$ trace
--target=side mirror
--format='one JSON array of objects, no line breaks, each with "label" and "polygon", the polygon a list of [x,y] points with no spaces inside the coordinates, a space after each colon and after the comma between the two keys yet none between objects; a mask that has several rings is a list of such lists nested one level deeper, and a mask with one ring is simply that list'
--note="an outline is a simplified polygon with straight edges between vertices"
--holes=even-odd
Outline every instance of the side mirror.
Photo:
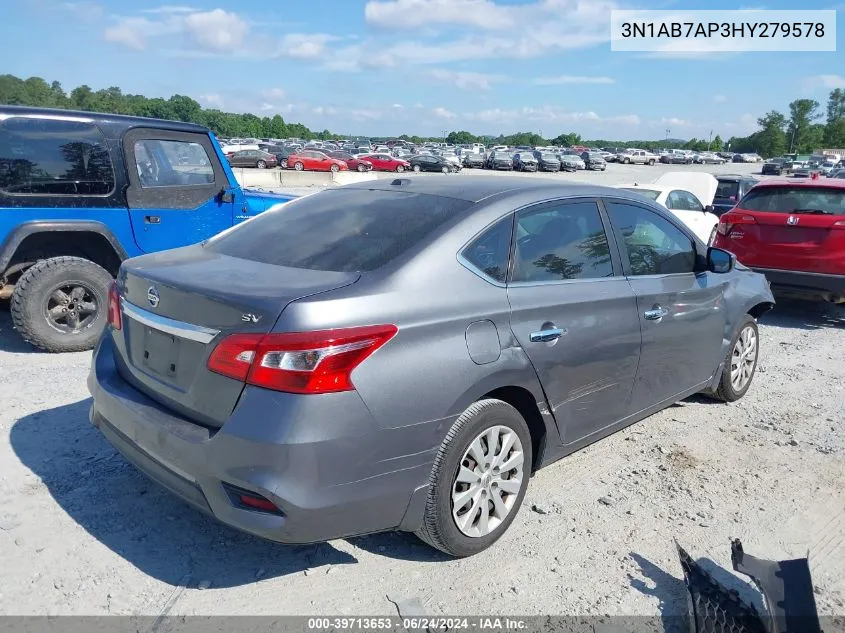
[{"label": "side mirror", "polygon": [[223,189],[218,194],[218,198],[221,203],[230,203],[234,202],[234,192]]},{"label": "side mirror", "polygon": [[735,262],[735,256],[731,253],[722,249],[713,247],[709,247],[707,253],[707,268],[710,272],[722,274],[730,272],[734,268]]},{"label": "side mirror", "polygon": [[711,204],[712,205],[708,205],[704,208],[704,212],[709,213],[715,213],[715,209],[713,205]]}]

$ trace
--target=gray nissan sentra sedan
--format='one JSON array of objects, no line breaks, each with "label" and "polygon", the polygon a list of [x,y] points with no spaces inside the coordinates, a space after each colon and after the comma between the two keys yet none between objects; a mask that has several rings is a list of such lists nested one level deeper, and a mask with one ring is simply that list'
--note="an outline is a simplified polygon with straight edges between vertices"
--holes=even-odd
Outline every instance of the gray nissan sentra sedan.
[{"label": "gray nissan sentra sedan", "polygon": [[91,421],[129,461],[184,500],[230,525],[274,541],[303,543],[393,529],[413,531],[430,544],[454,556],[472,555],[494,543],[514,520],[532,472],[696,392],[733,402],[747,393],[755,371],[759,349],[756,320],[775,304],[764,277],[745,268],[727,251],[706,247],[674,216],[644,198],[614,189],[515,177],[421,176],[358,184],[314,194],[267,212],[201,244],[126,260],[110,293],[109,324],[95,352],[88,385],[93,395]]}]

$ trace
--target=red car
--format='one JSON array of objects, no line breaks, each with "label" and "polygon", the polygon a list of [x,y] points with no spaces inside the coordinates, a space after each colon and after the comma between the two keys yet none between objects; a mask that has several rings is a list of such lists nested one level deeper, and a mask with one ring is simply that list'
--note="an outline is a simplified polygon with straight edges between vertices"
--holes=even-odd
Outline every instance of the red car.
[{"label": "red car", "polygon": [[410,162],[386,154],[378,153],[374,154],[359,155],[359,158],[368,161],[373,165],[373,169],[379,171],[394,171],[400,173],[410,169]]},{"label": "red car", "polygon": [[350,170],[354,170],[360,172],[365,172],[373,170],[373,164],[367,160],[361,158],[357,156],[344,152],[329,152],[328,157],[344,161]]},{"label": "red car", "polygon": [[803,181],[776,179],[765,180],[751,188],[735,207],[721,216],[713,246],[734,252],[742,264],[766,275],[774,292],[845,304],[845,181],[837,179],[822,180],[818,177]]},{"label": "red car", "polygon": [[311,171],[328,171],[335,172],[348,170],[348,166],[346,162],[333,158],[322,152],[313,150],[305,150],[290,154],[287,160],[287,165],[298,171],[308,170]]}]

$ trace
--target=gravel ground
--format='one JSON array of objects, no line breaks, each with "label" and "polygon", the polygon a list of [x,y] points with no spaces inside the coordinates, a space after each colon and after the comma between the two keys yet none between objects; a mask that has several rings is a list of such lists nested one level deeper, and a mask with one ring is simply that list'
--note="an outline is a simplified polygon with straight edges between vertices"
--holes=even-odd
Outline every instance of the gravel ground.
[{"label": "gravel ground", "polygon": [[[742,537],[746,551],[768,559],[810,556],[820,613],[845,615],[845,367],[843,360],[845,307],[784,301],[760,322],[761,358],[756,380],[744,400],[728,405],[692,397],[537,473],[511,530],[490,550],[467,560],[448,560],[405,534],[383,534],[297,548],[265,542],[217,524],[157,488],[123,461],[87,422],[89,402],[85,381],[91,354],[49,355],[35,352],[13,334],[8,313],[0,310],[0,377],[4,405],[0,411],[0,559],[5,580],[0,587],[0,613],[5,614],[175,614],[396,614],[394,603],[417,598],[429,615],[482,614],[679,615],[687,608],[673,537],[705,565],[730,568],[729,538]],[[722,578],[747,595],[753,595],[742,580],[723,571]]]}]

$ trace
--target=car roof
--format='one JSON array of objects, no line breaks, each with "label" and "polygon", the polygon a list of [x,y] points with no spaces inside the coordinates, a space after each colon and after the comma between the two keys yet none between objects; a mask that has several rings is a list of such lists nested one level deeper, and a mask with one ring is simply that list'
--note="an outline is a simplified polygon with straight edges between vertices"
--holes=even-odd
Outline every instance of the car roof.
[{"label": "car roof", "polygon": [[342,189],[360,189],[376,191],[399,191],[453,198],[475,203],[494,196],[521,195],[527,193],[535,193],[539,196],[610,196],[634,199],[615,188],[585,184],[565,182],[546,178],[530,179],[520,176],[482,176],[472,175],[460,176],[448,175],[438,176],[424,175],[422,176],[407,176],[345,185]]},{"label": "car roof", "polygon": [[819,187],[835,189],[845,189],[845,181],[838,179],[798,179],[772,178],[770,179],[762,180],[754,186],[754,190],[758,189],[762,187],[775,187],[779,186],[802,187]]},{"label": "car roof", "polygon": [[167,120],[133,116],[85,111],[3,105],[0,109],[0,119],[11,117],[46,118],[83,121],[84,122],[105,123],[126,128],[137,127],[152,127],[180,131],[186,131],[208,133],[208,128],[198,124]]}]

